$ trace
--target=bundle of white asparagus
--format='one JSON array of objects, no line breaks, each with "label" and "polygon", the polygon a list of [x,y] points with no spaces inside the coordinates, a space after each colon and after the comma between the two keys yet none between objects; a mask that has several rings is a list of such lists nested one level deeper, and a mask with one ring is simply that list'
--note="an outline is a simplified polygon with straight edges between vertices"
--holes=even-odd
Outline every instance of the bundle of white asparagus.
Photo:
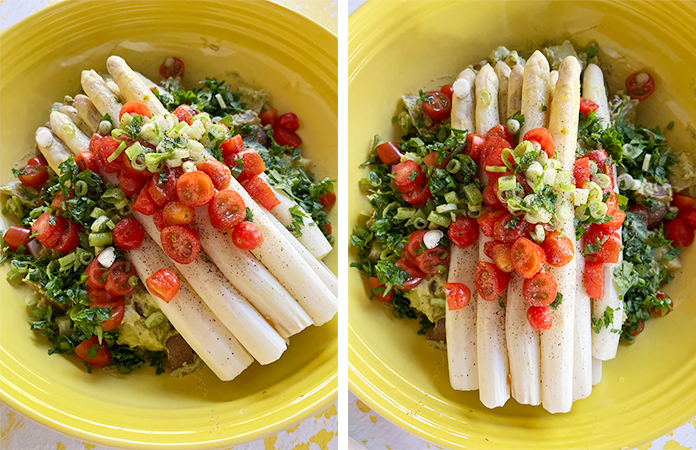
[{"label": "bundle of white asparagus", "polygon": [[[569,412],[574,401],[589,396],[593,386],[601,380],[601,361],[615,358],[619,334],[610,332],[611,328],[621,328],[623,316],[621,301],[613,281],[614,264],[604,264],[605,300],[589,300],[583,285],[584,258],[577,243],[574,260],[562,267],[548,267],[564,300],[552,314],[553,324],[550,329],[539,332],[532,327],[527,318],[527,306],[523,293],[523,277],[513,273],[506,291],[496,301],[486,301],[479,295],[475,296],[474,268],[479,261],[492,261],[484,253],[485,243],[493,239],[480,234],[478,243],[464,249],[453,245],[448,281],[466,284],[471,291],[473,300],[466,307],[446,312],[446,335],[451,387],[457,390],[479,390],[480,401],[489,408],[502,407],[511,396],[521,404],[541,405],[551,413]],[[581,66],[574,56],[567,57],[557,71],[551,71],[547,60],[538,50],[530,57],[525,66],[517,65],[511,69],[505,62],[498,62],[495,68],[486,64],[476,75],[472,69],[463,70],[454,82],[451,118],[452,128],[484,135],[492,128],[520,111],[525,118],[519,136],[533,129],[543,127],[549,130],[554,142],[558,167],[572,173],[576,155],[579,112]],[[602,71],[591,63],[584,72],[583,96],[599,105],[596,115],[609,123],[609,113]],[[597,335],[592,332],[591,314],[602,316],[607,305],[616,310],[613,327],[605,328]],[[568,220],[560,231],[576,245],[573,221]],[[486,185],[487,177],[480,168],[481,182]]]},{"label": "bundle of white asparagus", "polygon": [[[316,226],[305,223],[301,242],[283,225],[297,203],[275,190],[282,203],[269,212],[256,203],[233,177],[226,189],[232,189],[242,197],[246,206],[252,211],[255,223],[264,235],[263,243],[251,252],[237,248],[226,233],[212,226],[206,206],[197,208],[191,227],[199,233],[203,252],[190,264],[174,263],[162,250],[160,234],[151,217],[134,211],[134,216],[143,226],[147,234],[141,247],[127,252],[127,257],[134,265],[139,277],[144,280],[160,268],[176,269],[182,281],[180,290],[169,303],[156,299],[161,310],[188,343],[221,380],[232,380],[255,360],[262,364],[269,364],[279,359],[286,348],[286,339],[313,324],[319,326],[331,320],[337,312],[337,278],[320,260],[331,250],[331,246]],[[35,132],[37,145],[51,167],[57,171],[60,163],[69,157],[89,149],[90,136],[97,131],[103,116],[118,117],[123,103],[137,101],[144,103],[155,116],[169,113],[150,90],[153,83],[131,69],[121,57],[113,56],[107,59],[107,69],[112,79],[107,81],[94,70],[82,71],[82,87],[87,95],[77,95],[72,106],[64,106],[50,114],[50,129],[42,127]],[[117,185],[115,174],[102,173],[106,181]]]}]

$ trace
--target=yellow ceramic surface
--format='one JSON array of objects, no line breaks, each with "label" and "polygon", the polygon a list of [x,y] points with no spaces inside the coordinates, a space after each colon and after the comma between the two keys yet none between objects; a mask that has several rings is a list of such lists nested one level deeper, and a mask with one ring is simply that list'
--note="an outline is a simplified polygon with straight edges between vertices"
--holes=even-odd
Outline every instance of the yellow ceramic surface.
[{"label": "yellow ceramic surface", "polygon": [[[0,134],[1,182],[10,179],[9,167],[32,150],[35,129],[46,122],[50,104],[80,90],[80,70],[92,68],[104,72],[106,58],[113,53],[124,57],[134,68],[155,79],[161,62],[171,54],[186,61],[186,86],[209,75],[224,79],[237,70],[245,80],[269,90],[279,111],[294,111],[301,119],[305,153],[316,162],[315,171],[321,176],[337,177],[337,39],[333,34],[297,13],[271,3],[258,1],[145,1],[64,1],[45,9],[0,34]],[[336,320],[322,327],[311,327],[293,338],[281,360],[268,366],[253,365],[232,382],[222,383],[208,369],[184,379],[155,375],[150,367],[127,376],[97,370],[90,376],[76,357],[47,356],[48,342],[30,329],[24,299],[29,291],[11,288],[5,281],[6,266],[0,270],[0,391],[3,402],[47,426],[88,441],[129,448],[215,448],[250,440],[294,424],[335,398],[337,365]],[[328,258],[329,265],[336,270],[336,250]]]},{"label": "yellow ceramic surface", "polygon": [[[611,64],[611,89],[619,88],[626,75],[645,68],[655,75],[657,91],[642,107],[644,123],[665,127],[672,119],[677,125],[668,135],[672,145],[694,147],[690,131],[695,109],[693,62],[696,57],[696,2],[550,2],[546,1],[482,2],[416,2],[368,1],[351,16],[349,42],[349,193],[350,198],[348,225],[353,227],[361,211],[369,212],[369,206],[358,190],[359,164],[366,159],[372,136],[377,132],[389,141],[400,135],[390,118],[398,112],[400,95],[453,82],[454,75],[470,64],[482,60],[499,44],[529,50],[544,38],[571,39],[578,45],[597,39],[605,61]],[[604,378],[589,398],[575,403],[570,414],[549,415],[540,407],[519,406],[512,398],[505,407],[489,411],[478,401],[478,392],[456,392],[450,387],[445,353],[431,348],[417,332],[416,322],[396,319],[380,303],[368,301],[367,284],[356,269],[349,269],[349,332],[350,384],[355,393],[380,414],[421,437],[451,448],[499,449],[555,449],[588,448],[617,449],[645,443],[677,427],[696,414],[696,294],[696,252],[692,247],[683,256],[684,268],[666,290],[675,298],[675,311],[665,318],[650,321],[635,346],[621,346],[617,359],[604,364]]]}]

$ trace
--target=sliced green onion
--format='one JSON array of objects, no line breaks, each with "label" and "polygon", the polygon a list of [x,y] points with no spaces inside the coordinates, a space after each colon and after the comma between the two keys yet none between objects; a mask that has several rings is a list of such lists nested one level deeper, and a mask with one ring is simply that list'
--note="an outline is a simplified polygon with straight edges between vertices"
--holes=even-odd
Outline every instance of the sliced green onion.
[{"label": "sliced green onion", "polygon": [[413,217],[416,211],[415,208],[399,207],[397,210],[397,212],[394,217],[395,220],[407,220]]},{"label": "sliced green onion", "polygon": [[119,128],[118,128],[111,130],[111,136],[115,139],[120,141],[124,140],[119,138],[122,136],[123,136],[127,138],[128,136],[125,132],[125,131]]},{"label": "sliced green onion", "polygon": [[436,208],[437,213],[442,214],[449,212],[454,211],[458,209],[458,207],[456,204],[448,203],[446,204],[438,205]]},{"label": "sliced green onion", "polygon": [[160,325],[164,322],[166,318],[164,314],[160,311],[156,311],[151,314],[146,318],[145,322],[145,326],[150,329]]},{"label": "sliced green onion", "polygon": [[445,227],[449,226],[450,222],[451,222],[449,218],[449,217],[444,216],[433,211],[428,215],[427,219],[429,222],[438,226]]},{"label": "sliced green onion", "polygon": [[523,202],[522,201],[519,197],[512,197],[514,198],[509,198],[507,201],[507,207],[510,212],[525,211],[526,211],[526,207],[525,207]]},{"label": "sliced green onion", "polygon": [[541,176],[544,172],[543,166],[539,162],[533,161],[528,167],[526,171],[526,178],[532,182],[536,182]]},{"label": "sliced green onion", "polygon": [[608,208],[606,204],[599,201],[595,201],[588,204],[589,215],[595,219],[599,220],[605,217]]},{"label": "sliced green onion", "polygon": [[413,223],[413,226],[418,230],[423,230],[427,228],[428,224],[427,220],[421,217],[416,217]]},{"label": "sliced green onion", "polygon": [[104,215],[99,217],[92,223],[90,228],[92,232],[100,232],[106,229],[106,223],[110,220],[108,216]]},{"label": "sliced green onion", "polygon": [[498,191],[511,191],[515,189],[517,185],[516,178],[514,175],[507,175],[509,176],[504,176],[498,179]]},{"label": "sliced green onion", "polygon": [[603,196],[602,188],[595,182],[590,181],[584,184],[584,188],[589,190],[588,201],[589,202],[597,200],[601,200]]},{"label": "sliced green onion", "polygon": [[77,259],[75,252],[72,252],[58,259],[61,269],[67,270],[68,266],[72,267]]},{"label": "sliced green onion", "polygon": [[95,207],[90,214],[90,217],[95,219],[99,217],[108,214],[104,210],[98,207]]},{"label": "sliced green onion", "polygon": [[650,165],[652,154],[646,154],[643,161],[642,165],[642,169],[643,171],[647,171]]},{"label": "sliced green onion", "polygon": [[538,243],[542,243],[544,241],[545,237],[545,230],[542,225],[539,224],[538,223],[530,233],[530,237],[532,237],[532,239]]},{"label": "sliced green onion", "polygon": [[586,220],[590,217],[587,213],[587,209],[588,209],[587,205],[581,205],[575,209],[575,217],[581,222]]},{"label": "sliced green onion", "polygon": [[92,262],[93,258],[94,260],[94,256],[92,253],[85,250],[79,247],[76,250],[77,255],[78,259],[82,265],[87,265]]},{"label": "sliced green onion", "polygon": [[110,134],[113,129],[113,126],[111,122],[107,120],[103,120],[99,123],[98,130],[99,134],[104,135],[106,135]]},{"label": "sliced green onion", "polygon": [[514,150],[514,154],[520,157],[529,152],[537,151],[535,146],[532,142],[528,141],[522,141],[516,146]]},{"label": "sliced green onion", "polygon": [[189,126],[186,122],[180,122],[174,126],[167,134],[167,136],[172,137],[177,137],[184,133],[188,130]]},{"label": "sliced green onion", "polygon": [[71,135],[75,134],[75,127],[73,124],[69,123],[65,123],[61,125],[61,131],[67,135]]},{"label": "sliced green onion", "polygon": [[113,243],[112,232],[99,232],[97,233],[91,233],[88,235],[89,245],[93,247],[104,247]]},{"label": "sliced green onion", "polygon": [[136,142],[126,149],[126,155],[130,161],[134,161],[139,155],[145,152],[145,148],[139,143],[141,142]]},{"label": "sliced green onion", "polygon": [[588,189],[580,188],[576,188],[574,194],[574,205],[576,206],[580,206],[586,204],[588,201],[589,194],[589,190]]},{"label": "sliced green onion", "polygon": [[556,217],[559,222],[565,222],[571,219],[573,214],[571,207],[567,201],[563,201],[556,209]]},{"label": "sliced green onion", "polygon": [[473,211],[482,212],[483,210],[483,203],[480,203],[476,204],[469,204],[467,207],[468,211]]},{"label": "sliced green onion", "polygon": [[481,101],[485,106],[489,106],[492,100],[492,95],[488,90],[484,89],[479,92],[479,101]]},{"label": "sliced green onion", "polygon": [[75,195],[79,197],[82,197],[86,195],[88,191],[88,186],[86,182],[82,180],[78,180],[75,185],[74,190]]},{"label": "sliced green onion", "polygon": [[111,188],[106,190],[102,196],[102,200],[108,203],[116,203],[120,201],[125,197],[125,193],[119,188]]},{"label": "sliced green onion", "polygon": [[554,169],[546,169],[548,170],[544,171],[543,178],[543,182],[548,185],[553,186],[555,183],[557,179],[557,171]]},{"label": "sliced green onion", "polygon": [[520,123],[518,120],[514,119],[510,118],[512,119],[508,119],[506,124],[509,132],[514,135],[518,134],[520,130]]},{"label": "sliced green onion", "polygon": [[510,170],[514,170],[514,157],[511,150],[507,148],[504,148],[501,153],[501,158],[505,166]]},{"label": "sliced green onion", "polygon": [[593,175],[592,181],[596,182],[600,187],[600,188],[605,189],[609,188],[611,185],[611,178],[607,175],[603,173],[597,173],[594,177]]},{"label": "sliced green onion", "polygon": [[474,183],[464,186],[464,192],[470,204],[480,204],[482,201],[482,195],[479,189]]},{"label": "sliced green onion", "polygon": [[130,203],[128,203],[128,204],[118,210],[119,214],[122,216],[129,216],[132,212],[133,211],[132,207]]},{"label": "sliced green onion", "polygon": [[486,166],[485,169],[486,171],[494,173],[503,173],[507,171],[509,169],[505,166]]},{"label": "sliced green onion", "polygon": [[117,148],[107,159],[108,162],[112,162],[125,150],[127,146],[126,142],[121,142]]},{"label": "sliced green onion", "polygon": [[590,175],[594,175],[598,173],[598,167],[595,161],[591,160],[589,160],[588,165],[590,173]]},{"label": "sliced green onion", "polygon": [[388,259],[392,257],[395,253],[394,250],[390,249],[385,249],[380,253],[379,258],[380,259]]},{"label": "sliced green onion", "polygon": [[456,192],[452,191],[451,191],[444,194],[444,198],[447,203],[459,204],[460,200]]},{"label": "sliced green onion", "polygon": [[133,117],[130,113],[124,112],[121,116],[119,124],[119,128],[123,129],[129,126],[133,118]]},{"label": "sliced green onion", "polygon": [[226,132],[224,126],[220,124],[212,124],[214,125],[210,125],[207,129],[208,132],[213,135],[214,139],[215,140],[219,140],[223,138],[224,138]]},{"label": "sliced green onion", "polygon": [[461,169],[461,163],[459,160],[455,159],[451,159],[446,165],[446,169],[449,173],[454,174],[458,173]]},{"label": "sliced green onion", "polygon": [[68,336],[72,335],[71,320],[67,315],[63,315],[65,316],[60,316],[56,318],[56,323],[58,327],[58,334],[62,336]]},{"label": "sliced green onion", "polygon": [[139,282],[139,278],[135,275],[131,275],[128,280],[128,284],[135,287],[136,286],[137,286]]},{"label": "sliced green onion", "polygon": [[475,219],[481,216],[482,212],[483,211],[469,211],[468,216],[469,217]]},{"label": "sliced green onion", "polygon": [[145,163],[144,158],[144,154],[140,154],[135,157],[131,162],[132,167],[136,170],[141,171],[145,170],[147,166]]}]

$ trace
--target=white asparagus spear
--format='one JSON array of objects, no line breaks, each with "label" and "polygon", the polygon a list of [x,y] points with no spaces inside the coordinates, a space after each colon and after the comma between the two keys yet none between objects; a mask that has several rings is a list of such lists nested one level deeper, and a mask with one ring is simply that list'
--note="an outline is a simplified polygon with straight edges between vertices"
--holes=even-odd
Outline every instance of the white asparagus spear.
[{"label": "white asparagus spear", "polygon": [[279,190],[273,187],[265,174],[258,175],[267,183],[280,202],[281,203],[270,210],[271,214],[278,220],[283,227],[291,225],[293,220],[290,209],[296,206],[305,215],[301,229],[301,235],[295,238],[317,259],[321,261],[333,248],[320,229],[313,221],[311,217],[295,201]]},{"label": "white asparagus spear", "polygon": [[[524,77],[522,95],[522,111],[524,111],[525,117],[524,123],[521,129],[520,136],[524,136],[528,131],[539,126],[545,126],[549,120],[549,65],[545,56],[540,51],[535,51],[526,63],[524,70]],[[530,89],[524,88],[527,86],[533,86],[536,88]]]},{"label": "white asparagus spear", "polygon": [[[488,408],[502,407],[510,397],[510,386],[508,382],[509,372],[509,364],[505,333],[505,308],[500,306],[500,302],[505,302],[507,293],[503,293],[500,298],[492,301],[486,301],[479,294],[477,301],[477,359],[480,401]],[[476,130],[478,134],[483,135],[498,123],[498,81],[494,71],[490,65],[486,65],[478,73],[475,80],[476,92]],[[493,262],[484,252],[485,243],[493,240],[480,234],[479,243],[479,260]],[[479,171],[483,183],[487,183],[487,178],[483,170]],[[484,90],[489,92],[481,94]]]},{"label": "white asparagus spear", "polygon": [[111,79],[107,79],[109,80],[106,80],[107,87],[111,90],[114,95],[122,101],[123,101],[123,99],[121,95],[119,86]]},{"label": "white asparagus spear", "polygon": [[[479,388],[478,375],[476,341],[477,294],[473,274],[473,269],[478,261],[478,240],[468,247],[464,248],[452,244],[448,282],[465,284],[470,290],[471,295],[469,304],[462,308],[455,310],[446,309],[446,333],[449,375],[452,388],[456,390],[475,390]],[[459,78],[453,83],[453,105],[451,115],[451,124],[453,129],[474,131],[475,109],[475,95],[474,91],[475,75],[471,69],[466,69],[460,73]]]},{"label": "white asparagus spear", "polygon": [[476,130],[475,121],[475,82],[476,75],[472,69],[466,69],[459,74],[457,79],[453,84],[453,99],[451,113],[451,118],[452,128],[464,131],[473,132]]},{"label": "white asparagus spear", "polygon": [[281,233],[284,237],[298,252],[317,275],[331,292],[334,296],[338,296],[338,281],[336,276],[322,261],[318,260],[293,236],[291,232],[280,223],[277,218],[273,216],[270,212],[264,209],[264,212],[271,222]]},{"label": "white asparagus spear", "polygon": [[503,61],[498,61],[495,67],[495,71],[498,78],[498,82],[499,86],[498,95],[499,123],[505,124],[509,116],[515,113],[515,111],[509,112],[507,109],[507,105],[509,78],[511,74],[511,69],[509,65]]},{"label": "white asparagus spear", "polygon": [[84,70],[81,75],[81,84],[83,89],[101,115],[103,116],[107,114],[111,117],[112,121],[116,126],[118,124],[119,116],[122,105],[109,88],[103,78],[95,70]]},{"label": "white asparagus spear", "polygon": [[127,101],[138,101],[145,104],[153,115],[165,115],[167,111],[154,94],[146,85],[143,81],[127,64],[123,58],[114,55],[108,58],[106,64],[108,71],[119,88],[121,98]]},{"label": "white asparagus spear", "polygon": [[573,371],[574,375],[573,390],[573,401],[588,397],[591,393],[592,389],[593,364],[592,359],[592,343],[591,312],[592,306],[591,301],[584,288],[584,274],[585,260],[582,253],[582,241],[576,241],[575,248],[576,278],[575,284],[576,288],[575,303],[575,325],[574,356]]},{"label": "white asparagus spear", "polygon": [[96,108],[88,96],[79,93],[74,100],[74,106],[78,115],[87,126],[89,133],[85,133],[89,136],[96,131],[103,116]]},{"label": "white asparagus spear", "polygon": [[[549,271],[557,281],[558,289],[564,299],[553,314],[553,322],[552,329],[541,331],[541,356],[542,404],[546,410],[552,413],[569,412],[572,406],[573,398],[573,376],[576,277],[575,276],[576,262],[572,260],[563,267],[550,267]],[[549,118],[549,127],[561,167],[572,173],[577,143],[578,116],[580,96],[580,64],[574,56],[568,56],[559,66],[559,76]],[[575,246],[575,233],[573,220],[565,222],[562,230]]]},{"label": "white asparagus spear", "polygon": [[89,148],[90,138],[80,131],[71,119],[66,115],[57,111],[51,112],[49,121],[51,129],[68,147],[74,154],[76,154]]},{"label": "white asparagus spear", "polygon": [[[602,328],[598,334],[593,333],[593,357],[602,360],[612,360],[616,355],[621,334],[610,331],[613,329],[620,330],[623,324],[624,308],[623,302],[619,295],[619,291],[614,282],[614,271],[617,265],[621,263],[623,253],[620,253],[618,264],[607,263],[603,264],[604,298],[600,300],[596,299],[592,300],[592,314],[597,318],[603,318],[607,307],[612,308],[613,312],[613,320],[611,326]],[[603,74],[600,68],[594,64],[590,64],[585,70],[583,80],[583,97],[596,103],[599,107],[595,114],[599,118],[603,119],[603,127],[608,126],[610,121],[607,96],[604,84]],[[616,166],[613,166],[613,177],[616,181]],[[614,189],[618,194],[618,183],[614,182]],[[617,232],[621,240],[621,228]]]},{"label": "white asparagus spear", "polygon": [[90,133],[89,127],[79,116],[77,111],[75,107],[67,105],[64,105],[57,109],[60,112],[64,114],[70,118],[80,131],[87,136],[91,136],[91,131]]},{"label": "white asparagus spear", "polygon": [[[179,291],[168,304],[153,295],[160,308],[175,328],[218,377],[224,381],[233,379],[254,361],[253,359],[230,332],[191,289],[183,279]],[[128,252],[129,258],[136,267],[141,279],[145,280],[157,270],[164,267],[172,269],[166,256],[149,237],[145,236],[142,247]],[[37,131],[37,145],[47,161],[53,161],[57,166],[71,155],[63,142],[53,136],[47,128],[40,127]]]},{"label": "white asparagus spear", "polygon": [[286,338],[298,333],[313,323],[308,315],[262,264],[247,251],[240,249],[233,245],[220,245],[219,238],[219,231],[211,224],[207,206],[196,208],[193,227],[199,234],[201,243],[207,254],[225,276],[255,307],[279,333],[282,337]]},{"label": "white asparagus spear", "polygon": [[549,104],[551,104],[553,100],[553,97],[558,79],[558,70],[554,70],[550,72],[549,81]]},{"label": "white asparagus spear", "polygon": [[522,93],[523,85],[524,67],[518,63],[511,71],[508,83],[507,111],[508,117],[522,110]]},{"label": "white asparagus spear", "polygon": [[[193,290],[186,281],[182,280],[180,284],[180,289],[173,299],[167,303],[151,293],[158,306],[175,328],[204,362],[221,380],[226,381],[233,379],[252,363],[253,359],[235,337],[220,321]],[[149,236],[145,236],[142,244],[138,249],[129,251],[126,256],[133,264],[139,277],[144,280],[151,276],[159,269],[166,268],[173,270],[173,266],[164,253]]]},{"label": "white asparagus spear", "polygon": [[40,151],[46,160],[48,164],[56,174],[60,174],[59,165],[73,154],[67,149],[63,143],[54,138],[53,132],[45,127],[39,127],[35,134],[35,140]]},{"label": "white asparagus spear", "polygon": [[601,381],[602,377],[602,360],[599,360],[595,358],[592,358],[592,385],[595,386]]}]

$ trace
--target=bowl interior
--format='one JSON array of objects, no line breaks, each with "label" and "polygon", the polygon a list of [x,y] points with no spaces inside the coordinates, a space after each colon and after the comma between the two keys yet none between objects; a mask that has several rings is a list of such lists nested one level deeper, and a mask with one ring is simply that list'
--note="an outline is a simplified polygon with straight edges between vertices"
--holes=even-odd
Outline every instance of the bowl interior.
[{"label": "bowl interior", "polygon": [[[350,18],[349,77],[349,225],[351,229],[362,213],[371,210],[357,185],[364,172],[357,167],[366,159],[373,134],[379,133],[387,141],[401,136],[390,120],[398,112],[400,95],[451,83],[458,72],[484,58],[499,45],[530,51],[545,38],[568,39],[581,46],[594,39],[600,44],[601,57],[608,64],[611,91],[620,89],[627,74],[646,69],[655,76],[657,91],[641,108],[641,122],[664,129],[674,119],[675,127],[667,133],[672,146],[693,150],[694,84],[689,64],[696,55],[695,41],[689,31],[696,23],[693,3],[580,1],[568,2],[429,2],[426,9],[421,2],[380,1],[363,4]],[[666,289],[675,300],[675,311],[663,319],[651,321],[635,346],[622,345],[617,358],[604,364],[603,380],[588,399],[577,402],[569,414],[550,415],[539,407],[521,406],[511,399],[505,407],[489,411],[478,401],[478,392],[458,392],[450,388],[445,352],[432,349],[417,332],[417,323],[394,318],[379,302],[368,301],[368,285],[356,269],[349,270],[349,351],[351,388],[369,405],[407,430],[446,447],[487,448],[610,448],[633,447],[671,430],[696,414],[696,339],[690,329],[696,316],[695,280],[691,273],[696,262],[696,252],[689,248],[682,256],[684,267]],[[351,261],[357,259],[354,250],[349,251]]]},{"label": "bowl interior", "polygon": [[[90,1],[57,3],[0,34],[3,66],[0,87],[2,106],[0,112],[1,182],[11,178],[9,167],[34,150],[33,137],[37,127],[46,123],[51,103],[80,92],[80,73],[85,68],[105,72],[105,59],[113,53],[124,57],[132,67],[157,81],[159,65],[170,54],[186,61],[185,86],[207,77],[229,79],[236,71],[250,84],[268,89],[278,111],[294,111],[300,118],[305,154],[312,159],[317,176],[337,178],[337,37],[305,17],[270,2],[201,1],[172,3],[158,0],[139,3]],[[150,367],[127,376],[99,371],[89,376],[77,358],[47,357],[48,342],[28,328],[29,315],[24,300],[29,291],[5,283],[6,264],[0,270],[0,385],[3,401],[44,424],[89,441],[132,448],[213,448],[254,439],[300,420],[335,397],[337,364],[337,321],[308,329],[292,338],[288,350],[279,361],[265,368],[255,363],[234,381],[222,383],[207,369],[183,380],[155,373]],[[338,258],[334,249],[326,261],[335,272]],[[336,221],[335,211],[329,219]]]}]

